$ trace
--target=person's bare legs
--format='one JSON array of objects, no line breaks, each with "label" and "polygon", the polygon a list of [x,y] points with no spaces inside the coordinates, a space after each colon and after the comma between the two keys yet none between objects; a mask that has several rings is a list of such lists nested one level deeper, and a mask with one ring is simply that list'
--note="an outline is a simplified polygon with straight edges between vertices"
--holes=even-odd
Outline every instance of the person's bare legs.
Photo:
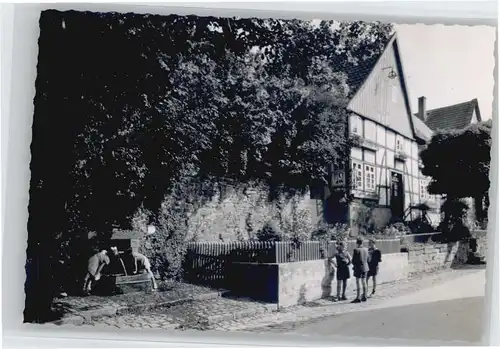
[{"label": "person's bare legs", "polygon": [[367,282],[366,277],[362,277],[364,278],[361,278],[361,280],[363,291],[363,299],[366,299],[367,291]]},{"label": "person's bare legs", "polygon": [[345,281],[341,280],[337,280],[337,299],[340,300],[341,298],[341,289],[342,285],[341,284]]},{"label": "person's bare legs", "polygon": [[376,290],[377,282],[376,275],[372,275],[372,280],[373,286],[372,291],[372,295],[375,294]]},{"label": "person's bare legs", "polygon": [[88,291],[90,287],[89,287],[90,285],[91,277],[89,273],[87,273],[84,279],[83,288],[83,292],[85,292],[83,293],[88,292]]},{"label": "person's bare legs", "polygon": [[146,269],[146,270],[152,281],[153,289],[154,290],[156,290],[158,288],[156,282],[154,275],[151,270],[152,269]]},{"label": "person's bare legs", "polygon": [[343,288],[342,291],[342,298],[345,299],[346,299],[346,292],[347,284],[347,280],[343,280],[342,283]]},{"label": "person's bare legs", "polygon": [[357,277],[356,280],[356,288],[357,294],[356,299],[360,300],[360,290],[361,292],[360,287],[361,289],[360,282],[360,278]]},{"label": "person's bare legs", "polygon": [[89,275],[85,283],[84,288],[84,293],[90,293],[92,288],[93,277],[90,275]]}]

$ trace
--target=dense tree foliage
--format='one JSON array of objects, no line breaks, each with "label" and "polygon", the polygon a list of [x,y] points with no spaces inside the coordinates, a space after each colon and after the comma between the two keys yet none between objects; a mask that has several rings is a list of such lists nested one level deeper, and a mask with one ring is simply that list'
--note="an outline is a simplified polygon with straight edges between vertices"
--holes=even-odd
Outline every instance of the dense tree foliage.
[{"label": "dense tree foliage", "polygon": [[[486,218],[482,206],[488,206],[488,199],[491,141],[491,120],[471,125],[461,130],[442,131],[435,134],[427,146],[421,152],[421,157],[423,164],[422,174],[431,177],[431,181],[429,185],[429,192],[433,194],[441,194],[446,196],[451,202],[457,199],[471,197],[475,199],[475,204],[477,219],[481,220]],[[458,203],[453,207],[462,207]]]},{"label": "dense tree foliage", "polygon": [[423,174],[432,178],[429,188],[431,194],[443,194],[455,197],[474,197],[486,193],[489,188],[490,151],[491,147],[491,120],[483,123],[473,124],[462,130],[445,131],[436,133],[421,154],[421,158],[424,166],[422,170]]},{"label": "dense tree foliage", "polygon": [[445,131],[436,133],[421,154],[422,161],[424,166],[422,170],[423,174],[432,178],[429,189],[432,194],[443,194],[455,197],[474,197],[478,195],[484,195],[489,189],[490,152],[491,148],[491,119],[489,121],[477,124],[473,124],[462,130]]},{"label": "dense tree foliage", "polygon": [[[60,246],[68,246],[67,255],[72,256],[76,270],[88,256],[84,243],[89,231],[94,231],[104,240],[110,236],[113,227],[123,227],[130,223],[138,208],[143,207],[161,225],[168,217],[162,213],[172,209],[161,204],[174,198],[179,201],[179,185],[193,179],[218,181],[228,179],[238,182],[262,181],[274,190],[288,191],[305,190],[312,180],[328,183],[328,165],[345,161],[350,141],[345,137],[346,115],[344,107],[349,95],[352,76],[346,73],[377,58],[389,37],[392,28],[388,24],[356,22],[349,23],[292,21],[184,16],[159,16],[111,13],[88,13],[47,11],[42,14],[40,21],[41,32],[32,149],[28,262],[28,270],[36,270],[41,281],[51,279],[51,259],[60,253]],[[40,284],[27,282],[27,290],[33,292]],[[49,291],[36,293],[48,299],[52,296]],[[171,221],[163,226],[176,227]]]}]

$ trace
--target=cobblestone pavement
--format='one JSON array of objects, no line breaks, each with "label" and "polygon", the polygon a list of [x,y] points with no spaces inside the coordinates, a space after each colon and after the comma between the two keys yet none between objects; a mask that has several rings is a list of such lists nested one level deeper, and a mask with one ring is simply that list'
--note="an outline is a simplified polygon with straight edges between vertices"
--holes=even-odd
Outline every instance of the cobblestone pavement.
[{"label": "cobblestone pavement", "polygon": [[[379,286],[376,297],[363,304],[352,304],[348,301],[335,303],[328,299],[324,299],[297,306],[274,311],[272,306],[249,300],[242,299],[220,298],[203,301],[197,301],[149,311],[138,314],[130,314],[99,318],[92,321],[91,326],[109,326],[117,328],[149,328],[172,329],[190,329],[232,331],[281,332],[282,328],[289,330],[304,321],[313,321],[320,318],[348,312],[367,310],[393,297],[411,293],[478,271],[474,269],[460,269],[439,271],[429,275],[418,276],[406,281]],[[353,298],[353,292],[348,295]]]},{"label": "cobblestone pavement", "polygon": [[105,308],[120,308],[130,306],[148,304],[156,304],[179,300],[190,297],[214,292],[214,290],[206,287],[183,283],[171,282],[160,282],[158,291],[146,293],[140,292],[117,295],[109,296],[95,296],[93,295],[85,297],[68,297],[57,300],[54,304],[55,308],[62,309],[65,313],[78,314],[85,311],[93,310],[97,310]]},{"label": "cobblestone pavement", "polygon": [[93,319],[89,325],[96,326],[109,326],[119,328],[151,328],[174,329],[208,329],[214,327],[217,323],[231,321],[242,318],[246,316],[266,313],[272,310],[272,305],[262,303],[244,299],[234,299],[222,297],[220,298],[190,302],[163,308],[159,308],[150,311],[137,314],[127,314]]}]

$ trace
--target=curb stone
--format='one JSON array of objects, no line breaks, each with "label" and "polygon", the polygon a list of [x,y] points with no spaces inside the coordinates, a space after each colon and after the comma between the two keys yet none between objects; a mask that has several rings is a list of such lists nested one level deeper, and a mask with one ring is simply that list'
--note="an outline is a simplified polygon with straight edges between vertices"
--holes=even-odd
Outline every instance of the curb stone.
[{"label": "curb stone", "polygon": [[242,319],[247,317],[251,317],[263,314],[269,314],[273,312],[277,312],[278,310],[277,304],[264,304],[258,309],[246,309],[225,314],[210,316],[206,316],[207,325],[212,326],[218,323]]},{"label": "curb stone", "polygon": [[278,310],[276,305],[275,310],[270,307],[261,307],[263,308],[258,310],[256,309],[252,309],[244,310],[233,313],[232,319],[230,320],[236,320],[241,319],[247,317],[255,316],[261,314],[267,313],[271,313]]},{"label": "curb stone", "polygon": [[61,326],[64,325],[77,325],[75,326],[83,325],[85,322],[85,318],[82,316],[77,315],[73,315],[73,316],[66,317],[59,320],[54,321],[52,322],[48,322],[50,323]]},{"label": "curb stone", "polygon": [[196,301],[200,301],[218,298],[229,292],[226,290],[219,291],[201,294],[174,300],[162,302],[153,302],[128,306],[118,306],[114,307],[110,306],[106,306],[98,309],[88,310],[80,312],[74,312],[73,315],[61,318],[61,319],[50,322],[48,322],[57,325],[82,325],[87,322],[92,320],[94,318],[103,317],[107,317],[126,314],[135,311],[140,311],[149,310],[162,307],[169,307],[185,303]]},{"label": "curb stone", "polygon": [[119,307],[114,315],[123,315],[132,311],[141,311],[164,307],[170,307],[181,304],[196,301],[206,300],[218,298],[222,296],[229,291],[224,290],[222,291],[212,292],[178,299],[169,301],[161,302],[153,302],[135,305],[131,306],[127,306]]},{"label": "curb stone", "polygon": [[117,314],[117,307],[104,307],[99,309],[89,310],[80,313],[78,314],[86,320],[84,321],[89,321],[93,318],[98,317],[109,316],[113,316]]}]

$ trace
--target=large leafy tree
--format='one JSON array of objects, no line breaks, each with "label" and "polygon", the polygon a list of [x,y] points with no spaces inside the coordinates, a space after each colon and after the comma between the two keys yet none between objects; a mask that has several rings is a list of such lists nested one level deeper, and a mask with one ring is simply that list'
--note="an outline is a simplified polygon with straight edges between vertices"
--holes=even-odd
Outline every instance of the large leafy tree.
[{"label": "large leafy tree", "polygon": [[490,182],[489,177],[491,141],[491,120],[474,124],[463,129],[437,132],[426,147],[420,153],[423,164],[422,174],[432,178],[428,188],[430,193],[446,195],[450,199],[473,197],[476,201],[477,218],[484,219],[484,212],[482,212],[483,202],[487,199]]}]

